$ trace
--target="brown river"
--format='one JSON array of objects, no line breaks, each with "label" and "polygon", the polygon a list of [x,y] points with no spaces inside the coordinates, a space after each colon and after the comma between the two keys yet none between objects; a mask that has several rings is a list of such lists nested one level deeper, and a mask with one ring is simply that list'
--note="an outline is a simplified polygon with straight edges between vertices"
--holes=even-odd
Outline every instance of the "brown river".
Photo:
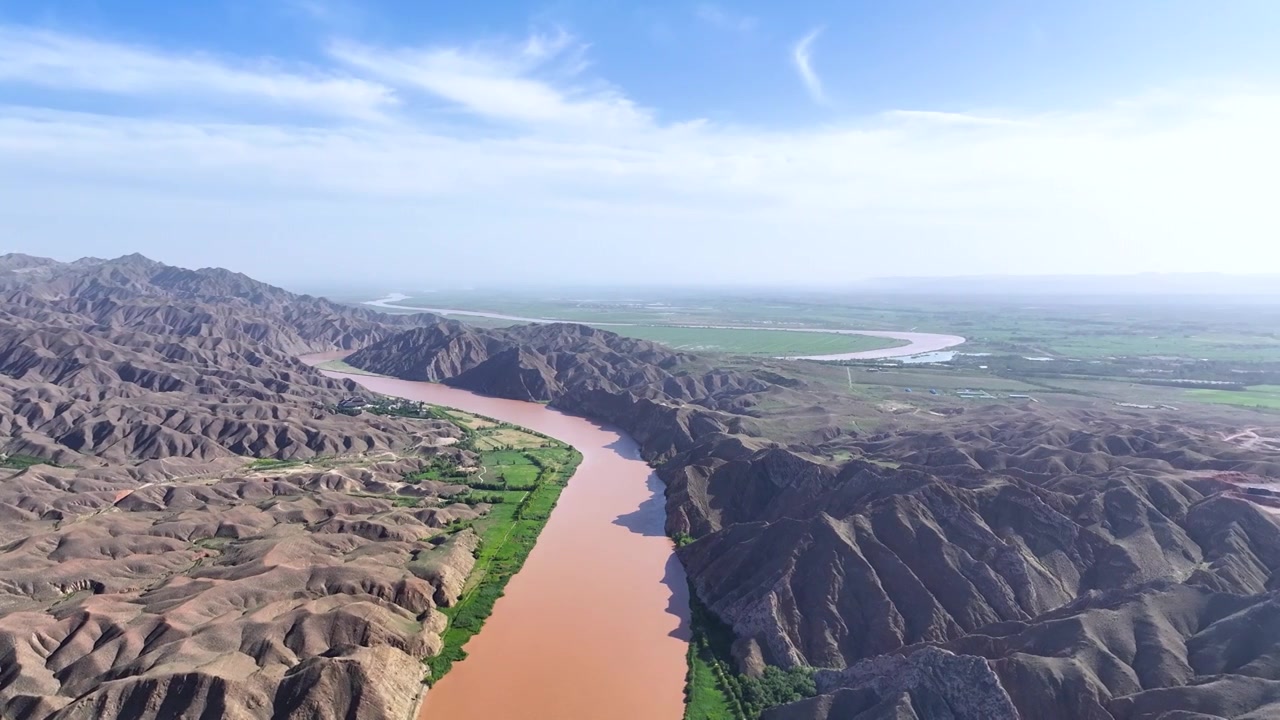
[{"label": "brown river", "polygon": [[[441,385],[325,371],[330,376],[351,378],[373,392],[463,409],[527,427],[569,443],[581,452],[584,460],[569,483],[522,570],[513,577],[482,630],[464,646],[469,655],[425,694],[418,720],[595,720],[599,719],[676,720],[682,716],[689,615],[686,577],[664,532],[665,510],[661,483],[640,456],[636,443],[620,431],[537,404],[486,397]],[[306,358],[315,363],[333,356]]]}]

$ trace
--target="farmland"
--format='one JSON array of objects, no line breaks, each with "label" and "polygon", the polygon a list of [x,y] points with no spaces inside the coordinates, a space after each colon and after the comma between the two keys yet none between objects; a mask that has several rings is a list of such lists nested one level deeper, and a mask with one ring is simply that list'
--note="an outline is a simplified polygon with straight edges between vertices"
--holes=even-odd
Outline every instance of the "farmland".
[{"label": "farmland", "polygon": [[442,651],[426,660],[433,683],[449,671],[454,663],[466,658],[465,643],[481,629],[509,580],[521,569],[582,455],[563,443],[522,428],[458,410],[432,407],[430,411],[448,418],[469,432],[461,445],[480,453],[480,472],[464,473],[448,467],[436,467],[422,474],[421,479],[440,480],[467,485],[472,489],[457,499],[490,507],[488,513],[479,519],[455,523],[447,529],[450,535],[470,530],[480,538],[475,565],[456,604],[440,609],[449,619]]},{"label": "farmland", "polygon": [[756,354],[773,356],[830,354],[856,352],[900,346],[905,342],[863,335],[846,335],[830,333],[797,333],[764,329],[732,329],[647,325],[604,328],[627,336],[658,342],[678,350],[693,352],[718,352],[734,354]]},{"label": "farmland", "polygon": [[[730,292],[678,293],[654,291],[613,298],[596,291],[591,299],[477,292],[421,296],[400,301],[407,306],[450,307],[593,324],[625,335],[659,341],[682,349],[745,354],[800,355],[855,351],[875,347],[861,344],[887,342],[868,338],[767,332],[781,328],[897,330],[959,334],[967,338],[966,351],[1098,360],[1116,357],[1175,357],[1238,362],[1280,362],[1280,306],[1261,304],[1248,305],[1169,298],[1150,298],[1063,300],[998,296],[927,297],[915,296],[888,297],[853,293],[781,291],[756,296]],[[701,325],[757,327],[759,333],[691,327]],[[458,317],[472,323],[508,324],[512,321]]]},{"label": "farmland", "polygon": [[1253,408],[1280,410],[1280,386],[1252,386],[1239,391],[1203,389],[1194,389],[1186,391],[1188,396],[1197,401]]}]

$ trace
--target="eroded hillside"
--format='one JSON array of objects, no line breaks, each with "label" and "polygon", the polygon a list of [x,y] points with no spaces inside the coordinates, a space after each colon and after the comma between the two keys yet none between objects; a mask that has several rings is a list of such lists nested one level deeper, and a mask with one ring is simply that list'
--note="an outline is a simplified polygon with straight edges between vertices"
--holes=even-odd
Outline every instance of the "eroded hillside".
[{"label": "eroded hillside", "polygon": [[[899,407],[868,408],[780,362],[736,360],[730,368],[602,331],[564,324],[485,330],[438,327],[393,336],[348,358],[355,366],[405,377],[432,379],[504,397],[550,401],[560,408],[618,425],[636,437],[667,483],[668,524],[699,600],[733,632],[732,660],[738,671],[755,676],[769,667],[816,667],[819,696],[768,710],[776,718],[1103,718],[1266,717],[1280,697],[1280,663],[1263,644],[1241,640],[1242,617],[1269,617],[1271,581],[1280,565],[1280,523],[1277,518],[1280,455],[1274,447],[1240,442],[1242,417],[1204,409],[1147,413],[1077,400],[959,408],[932,401],[925,411],[902,414]],[[846,419],[881,414],[871,432]]]},{"label": "eroded hillside", "polygon": [[382,412],[352,410],[371,398],[351,382],[328,379],[295,358],[298,353],[346,349],[438,320],[431,316],[384,316],[286,292],[227,271],[174,269],[138,256],[62,263],[23,256],[4,256],[0,266],[0,716],[20,720],[87,718],[402,718],[412,714],[426,675],[424,660],[443,651],[447,608],[458,602],[481,540],[475,528],[494,508],[466,484],[480,457],[464,447],[470,429],[421,407]]}]

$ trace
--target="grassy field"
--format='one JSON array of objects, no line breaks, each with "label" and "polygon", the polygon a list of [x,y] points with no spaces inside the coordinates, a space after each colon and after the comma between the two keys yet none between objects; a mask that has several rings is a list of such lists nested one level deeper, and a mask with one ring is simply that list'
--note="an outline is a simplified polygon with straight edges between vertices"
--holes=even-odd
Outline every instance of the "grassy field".
[{"label": "grassy field", "polygon": [[489,484],[498,483],[510,488],[531,488],[538,480],[540,469],[532,463],[526,452],[500,450],[487,452],[482,456],[484,469],[483,480]]},{"label": "grassy field", "polygon": [[814,355],[856,352],[901,346],[904,342],[890,339],[861,335],[846,335],[830,333],[801,333],[762,329],[719,329],[667,326],[625,326],[603,328],[626,336],[658,342],[678,350],[778,356],[795,355]]},{"label": "grassy field", "polygon": [[734,638],[731,630],[717,619],[698,599],[691,589],[691,625],[692,635],[689,648],[685,695],[686,705],[684,720],[748,720],[740,699],[730,649]]},{"label": "grassy field", "polygon": [[[722,329],[680,326],[687,323],[730,324],[753,324],[750,318],[737,315],[719,315],[704,308],[674,308],[666,305],[636,309],[621,308],[610,304],[525,302],[508,300],[498,302],[498,308],[502,313],[525,317],[560,319],[587,324],[604,323],[600,328],[626,336],[659,342],[679,350],[779,356],[846,353],[902,346],[904,342],[868,336],[814,333],[797,333],[767,329]],[[470,309],[495,307],[492,300],[457,298],[451,306]],[[455,319],[481,326],[510,325],[512,321],[503,321],[459,315]],[[443,302],[438,296],[404,300],[408,304],[429,306]],[[633,325],[610,325],[610,323],[637,323]]]},{"label": "grassy field", "polygon": [[1128,334],[1072,334],[1046,338],[1037,345],[1044,347],[1046,352],[1057,355],[1087,359],[1155,356],[1250,361],[1280,361],[1280,340],[1260,336],[1199,334],[1175,336]]},{"label": "grassy field", "polygon": [[[514,296],[500,296],[483,293],[464,293],[450,296],[437,295],[421,296],[399,301],[400,305],[428,308],[439,307],[481,311],[520,317],[562,320],[589,324],[596,323],[632,322],[645,323],[661,322],[665,319],[660,310],[643,307],[632,307],[627,304],[604,302],[561,300],[540,300]],[[500,323],[510,325],[512,321],[472,316],[451,315],[452,318],[473,324],[486,326],[490,323]]]},{"label": "grassy field", "polygon": [[[485,310],[520,316],[554,318],[587,323],[632,323],[638,327],[605,327],[621,333],[689,348],[778,355],[838,352],[835,339],[816,351],[805,349],[809,342],[790,337],[781,341],[769,335],[733,337],[689,336],[679,325],[786,326],[816,328],[912,330],[960,334],[969,339],[966,350],[1097,359],[1112,357],[1167,356],[1243,362],[1280,362],[1280,307],[1264,305],[1242,306],[1220,301],[1198,302],[1133,298],[1066,300],[1049,298],[886,296],[775,291],[771,294],[704,293],[651,291],[626,298],[611,298],[592,293],[593,299],[547,298],[474,292],[415,298],[403,302]],[[782,347],[787,343],[805,343],[794,347]]]},{"label": "grassy field", "polygon": [[[579,308],[550,305],[517,305],[513,308],[504,308],[504,312],[519,314],[522,309],[527,317],[547,317],[588,324],[605,323],[597,327],[625,336],[662,343],[678,350],[773,356],[831,354],[856,352],[902,346],[904,342],[885,338],[831,333],[797,333],[765,328],[725,329],[682,326],[676,323],[697,322],[715,322],[724,324],[749,323],[738,317],[715,320],[714,316],[697,316],[689,317],[674,313],[662,314],[635,312],[590,311]],[[465,316],[455,316],[460,321],[479,326],[511,325],[511,322]],[[637,323],[629,325],[614,325],[610,323]]]},{"label": "grassy field", "polygon": [[689,666],[686,691],[686,708],[683,720],[738,720],[741,716],[732,705],[731,696],[724,690],[718,676],[719,668],[706,658],[699,646],[691,645],[688,658]]},{"label": "grassy field", "polygon": [[0,468],[21,470],[35,465],[42,464],[57,466],[49,461],[33,456],[15,454],[13,455],[7,455],[0,458]]},{"label": "grassy field", "polygon": [[518,450],[537,448],[548,443],[548,439],[516,428],[499,426],[501,427],[493,427],[490,431],[476,437],[474,441],[474,448],[479,451],[509,449]]},{"label": "grassy field", "polygon": [[1275,410],[1280,410],[1280,386],[1254,386],[1241,391],[1198,389],[1184,391],[1186,395],[1196,401],[1245,407]]},{"label": "grassy field", "polygon": [[499,422],[494,420],[451,408],[441,408],[448,419],[465,428],[472,430],[480,430],[494,427],[500,424]]}]

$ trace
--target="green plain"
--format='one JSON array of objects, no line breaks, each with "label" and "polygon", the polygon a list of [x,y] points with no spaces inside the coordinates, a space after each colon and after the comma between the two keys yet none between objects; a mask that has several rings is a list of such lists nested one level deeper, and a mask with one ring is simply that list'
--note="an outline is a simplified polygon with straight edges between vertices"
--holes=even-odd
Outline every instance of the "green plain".
[{"label": "green plain", "polygon": [[[827,292],[787,292],[760,293],[654,291],[629,293],[626,299],[593,294],[594,299],[540,298],[510,294],[475,292],[406,300],[406,305],[431,303],[530,317],[554,318],[591,324],[626,335],[664,342],[675,346],[706,345],[723,352],[798,355],[844,352],[828,337],[826,346],[810,351],[815,340],[784,337],[781,342],[770,335],[745,338],[681,335],[691,325],[750,326],[768,330],[770,326],[839,329],[882,329],[957,334],[967,338],[966,351],[1098,359],[1160,356],[1246,362],[1280,362],[1280,307],[1269,305],[1239,305],[1225,301],[1185,302],[1122,298],[1070,302],[1046,297],[990,296],[925,297]],[[603,323],[631,323],[627,326],[608,326]]]},{"label": "green plain", "polygon": [[741,715],[734,710],[729,696],[717,676],[718,668],[706,659],[698,646],[691,644],[688,660],[689,664],[686,694],[686,707],[684,720],[737,720]]},{"label": "green plain", "polygon": [[1264,385],[1251,387],[1240,391],[1201,389],[1186,390],[1187,395],[1196,401],[1245,407],[1280,410],[1280,386],[1271,386]]},{"label": "green plain", "polygon": [[829,333],[795,332],[763,329],[730,329],[648,325],[644,326],[620,326],[603,328],[625,336],[654,341],[679,350],[694,352],[720,352],[736,354],[753,354],[775,356],[798,355],[819,355],[857,352],[902,346],[907,343],[902,341],[865,335],[852,335]]}]

